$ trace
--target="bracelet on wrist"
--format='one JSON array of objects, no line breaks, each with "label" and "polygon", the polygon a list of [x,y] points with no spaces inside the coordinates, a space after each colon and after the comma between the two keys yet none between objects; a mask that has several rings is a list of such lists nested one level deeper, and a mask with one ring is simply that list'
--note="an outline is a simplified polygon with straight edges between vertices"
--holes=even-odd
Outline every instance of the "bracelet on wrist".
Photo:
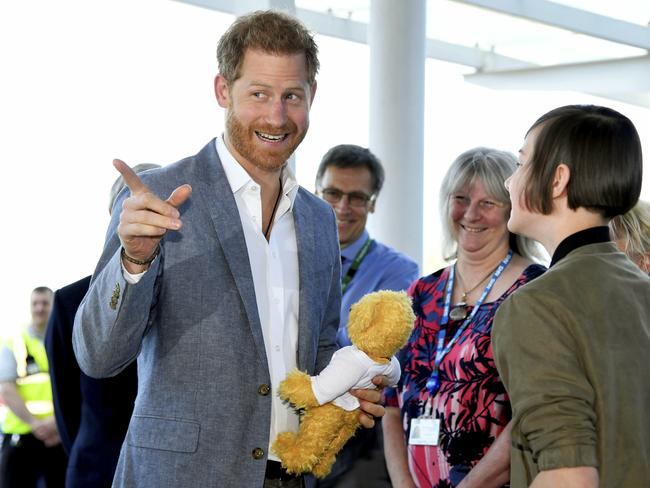
[{"label": "bracelet on wrist", "polygon": [[160,245],[158,245],[151,256],[145,260],[140,260],[133,258],[127,254],[124,247],[121,248],[121,256],[127,261],[134,264],[142,266],[149,265],[157,257],[160,252]]}]

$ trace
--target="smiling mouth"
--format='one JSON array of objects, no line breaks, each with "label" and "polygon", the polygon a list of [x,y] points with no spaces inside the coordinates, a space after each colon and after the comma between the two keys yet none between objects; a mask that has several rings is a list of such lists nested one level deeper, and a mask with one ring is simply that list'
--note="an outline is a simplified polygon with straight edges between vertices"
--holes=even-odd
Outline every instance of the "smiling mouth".
[{"label": "smiling mouth", "polygon": [[461,224],[461,227],[466,231],[472,233],[479,233],[485,230],[485,228],[475,228],[466,226]]},{"label": "smiling mouth", "polygon": [[255,132],[255,133],[258,137],[264,141],[269,142],[279,142],[284,140],[288,137],[288,133],[277,135],[256,131]]},{"label": "smiling mouth", "polygon": [[350,225],[354,222],[349,220],[344,220],[336,219],[337,226],[338,225]]}]

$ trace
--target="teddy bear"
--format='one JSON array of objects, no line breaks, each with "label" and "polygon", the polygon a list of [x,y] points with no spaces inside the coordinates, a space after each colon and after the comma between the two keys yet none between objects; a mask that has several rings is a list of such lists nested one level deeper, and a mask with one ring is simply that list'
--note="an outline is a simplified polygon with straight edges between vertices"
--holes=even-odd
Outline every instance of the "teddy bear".
[{"label": "teddy bear", "polygon": [[414,316],[410,299],[406,293],[385,290],[367,294],[351,308],[348,323],[348,332],[352,345],[339,349],[332,357],[329,364],[316,377],[294,369],[279,386],[278,392],[280,397],[302,413],[299,432],[281,432],[272,445],[272,450],[280,459],[283,467],[290,474],[312,473],[320,479],[329,473],[339,451],[360,426],[358,399],[349,393],[349,389],[374,389],[373,378],[378,375],[387,375],[391,385],[396,384],[401,374],[399,362],[394,356],[405,344],[413,329]]}]

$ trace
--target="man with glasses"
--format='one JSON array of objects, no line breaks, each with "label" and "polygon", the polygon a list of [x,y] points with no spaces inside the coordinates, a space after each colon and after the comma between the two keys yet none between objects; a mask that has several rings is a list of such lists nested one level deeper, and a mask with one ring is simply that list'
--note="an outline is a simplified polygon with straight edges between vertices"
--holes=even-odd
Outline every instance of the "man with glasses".
[{"label": "man with glasses", "polygon": [[[406,255],[371,238],[366,228],[367,216],[374,211],[376,200],[384,181],[384,170],[378,158],[367,149],[356,145],[345,144],[332,147],[324,156],[317,171],[316,182],[317,195],[330,204],[335,212],[341,251],[342,271],[342,291],[341,318],[337,335],[337,342],[340,348],[351,344],[347,331],[347,324],[350,307],[366,294],[378,290],[405,290],[419,275],[418,265]],[[319,483],[320,487],[338,487],[391,486],[384,462],[380,430],[378,424],[373,428],[357,433],[340,453],[330,475]]]}]

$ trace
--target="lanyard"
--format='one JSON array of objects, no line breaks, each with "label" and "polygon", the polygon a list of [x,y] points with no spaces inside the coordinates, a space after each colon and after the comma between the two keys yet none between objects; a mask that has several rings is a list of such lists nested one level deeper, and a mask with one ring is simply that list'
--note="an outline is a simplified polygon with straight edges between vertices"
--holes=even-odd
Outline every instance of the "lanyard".
[{"label": "lanyard", "polygon": [[443,359],[448,353],[456,341],[465,330],[474,317],[485,300],[499,277],[512,259],[513,252],[510,249],[509,252],[496,269],[480,297],[475,304],[470,315],[464,321],[446,347],[443,347],[446,333],[446,326],[449,321],[449,313],[455,273],[455,265],[451,268],[447,283],[443,315],[440,321],[440,329],[437,336],[436,352],[434,362],[434,367],[430,377],[427,382],[426,386],[430,394],[428,405],[430,416],[431,402],[433,397],[440,387],[439,372],[439,367]]},{"label": "lanyard", "polygon": [[369,236],[363,245],[356,255],[350,267],[342,279],[342,294],[344,294],[361,263],[368,253],[371,245],[374,241]]}]

